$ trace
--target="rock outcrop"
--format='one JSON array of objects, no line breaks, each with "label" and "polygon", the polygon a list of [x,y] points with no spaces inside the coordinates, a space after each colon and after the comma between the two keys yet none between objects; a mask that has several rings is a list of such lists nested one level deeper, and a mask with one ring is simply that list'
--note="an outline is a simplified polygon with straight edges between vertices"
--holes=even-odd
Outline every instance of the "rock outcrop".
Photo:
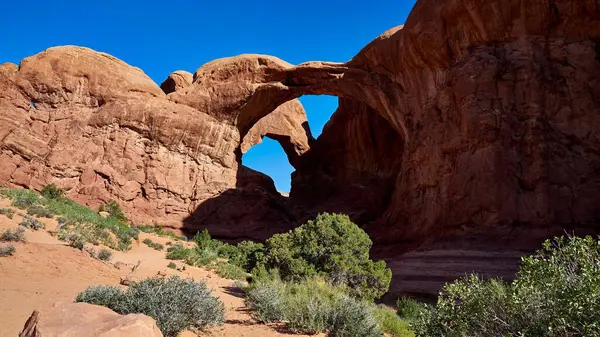
[{"label": "rock outcrop", "polygon": [[[180,228],[192,232],[202,227],[230,239],[261,238],[291,227],[323,210],[349,213],[374,238],[376,254],[389,260],[394,268],[394,285],[429,281],[414,292],[435,292],[443,282],[471,271],[492,275],[507,275],[516,265],[514,257],[536,246],[541,239],[570,230],[599,233],[600,197],[600,11],[593,1],[418,0],[405,25],[388,30],[346,63],[311,62],[294,66],[272,56],[244,55],[216,60],[201,66],[193,76],[176,71],[162,84],[163,91],[139,70],[107,55],[76,47],[53,48],[23,61],[19,67],[8,63],[0,67],[0,183],[38,188],[51,181],[69,189],[69,196],[92,205],[114,198],[138,221],[154,221]],[[279,195],[268,177],[241,166],[241,155],[265,136],[278,140],[295,169],[289,201]],[[303,108],[295,98],[309,94],[340,96],[340,105],[318,139],[312,139]],[[464,262],[490,257],[502,270]],[[448,266],[438,273],[430,271],[444,263]]]},{"label": "rock outcrop", "polygon": [[[0,66],[0,183],[10,186],[20,186],[39,189],[50,182],[68,190],[68,196],[93,208],[111,199],[116,200],[136,223],[157,223],[191,232],[207,226],[217,236],[261,239],[295,225],[294,217],[288,212],[285,200],[276,190],[270,178],[242,166],[240,145],[243,138],[236,121],[236,111],[224,109],[229,95],[237,95],[235,91],[227,93],[227,88],[246,87],[248,83],[240,73],[255,74],[256,68],[241,69],[238,73],[218,74],[220,78],[204,84],[205,76],[199,76],[196,82],[167,95],[140,70],[110,56],[85,48],[68,46],[52,48],[22,61],[19,68],[11,63]],[[296,141],[297,130],[305,130],[306,117],[299,103],[292,101],[277,110],[286,121],[281,128],[261,130],[251,133],[256,136],[269,132],[282,137],[281,141],[299,153],[307,150],[307,136]],[[172,101],[171,97],[207,103],[196,105],[203,110]],[[249,56],[246,60],[261,68],[258,56]],[[210,64],[199,69],[200,73],[214,71]],[[192,88],[188,96],[178,94]],[[283,127],[291,128],[288,136]],[[216,91],[207,84],[219,87]],[[235,59],[230,67],[236,67]],[[244,134],[251,128],[247,125]]]},{"label": "rock outcrop", "polygon": [[56,303],[53,308],[40,312],[35,310],[27,321],[19,337],[65,337],[78,336],[101,337],[136,337],[140,336],[155,337],[162,337],[163,335],[152,318],[141,314],[120,315],[107,308],[85,303]]},{"label": "rock outcrop", "polygon": [[187,87],[191,85],[193,81],[193,74],[186,71],[179,70],[174,72],[170,74],[166,80],[160,86],[164,93],[168,94]]}]

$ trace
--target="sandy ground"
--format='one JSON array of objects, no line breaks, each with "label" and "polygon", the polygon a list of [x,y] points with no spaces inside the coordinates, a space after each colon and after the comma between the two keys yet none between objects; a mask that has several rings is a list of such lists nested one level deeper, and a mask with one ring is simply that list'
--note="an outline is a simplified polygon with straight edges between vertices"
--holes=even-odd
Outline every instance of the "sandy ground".
[{"label": "sandy ground", "polygon": [[[165,252],[152,249],[141,242],[145,238],[164,244],[171,239],[140,232],[140,242],[134,242],[132,249],[127,252],[113,251],[113,259],[109,262],[102,262],[92,257],[86,252],[69,247],[49,234],[57,225],[53,219],[39,219],[46,224],[46,230],[26,231],[27,243],[14,244],[16,248],[15,255],[8,257],[0,257],[0,336],[4,337],[17,336],[34,309],[42,309],[50,307],[56,302],[69,302],[74,300],[77,294],[92,285],[118,285],[120,280],[130,273],[131,267],[142,261],[132,277],[133,281],[162,274],[173,275],[205,281],[207,285],[224,304],[226,309],[224,326],[215,327],[199,336],[241,336],[254,337],[277,336],[289,336],[282,326],[259,324],[251,318],[244,304],[243,296],[233,281],[221,278],[212,272],[199,268],[186,266],[186,270],[180,272],[166,267],[171,261],[165,259]],[[0,214],[0,230],[17,227],[22,218],[23,211],[13,209],[17,212],[12,220]],[[0,208],[10,207],[10,200],[0,198]],[[187,331],[180,335],[184,337],[198,336],[194,333]],[[99,247],[85,246],[89,248],[99,249]]]}]

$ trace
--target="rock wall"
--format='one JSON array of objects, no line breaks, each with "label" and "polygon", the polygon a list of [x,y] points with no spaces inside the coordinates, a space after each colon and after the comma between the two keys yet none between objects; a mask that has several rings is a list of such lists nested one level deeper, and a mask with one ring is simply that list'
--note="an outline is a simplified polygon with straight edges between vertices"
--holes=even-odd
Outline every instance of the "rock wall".
[{"label": "rock wall", "polygon": [[[39,189],[50,182],[67,189],[69,197],[94,207],[111,199],[116,200],[136,223],[157,223],[191,232],[206,226],[218,236],[260,239],[295,225],[294,218],[279,209],[286,209],[285,200],[276,191],[271,179],[241,165],[241,134],[230,112],[203,107],[202,111],[169,99],[187,88],[195,87],[191,94],[211,102],[211,107],[220,107],[220,99],[226,100],[224,88],[246,85],[243,78],[226,74],[220,79],[223,83],[219,91],[213,92],[200,84],[181,81],[172,86],[178,89],[168,96],[138,68],[134,68],[111,56],[85,48],[68,46],[52,48],[22,61],[19,67],[13,64],[3,64],[0,69],[0,183],[10,186],[20,186]],[[292,101],[278,108],[275,115],[285,118],[291,131],[304,130],[307,117],[297,101]],[[306,135],[291,147],[300,153],[308,147]],[[260,68],[257,57],[249,56],[246,61]],[[225,200],[226,208],[218,207],[219,218],[214,216],[214,205],[222,205]],[[264,131],[286,136],[285,129]],[[250,132],[260,139],[262,130]],[[240,71],[254,73],[256,69],[251,67]],[[250,205],[258,206],[259,212]]]}]

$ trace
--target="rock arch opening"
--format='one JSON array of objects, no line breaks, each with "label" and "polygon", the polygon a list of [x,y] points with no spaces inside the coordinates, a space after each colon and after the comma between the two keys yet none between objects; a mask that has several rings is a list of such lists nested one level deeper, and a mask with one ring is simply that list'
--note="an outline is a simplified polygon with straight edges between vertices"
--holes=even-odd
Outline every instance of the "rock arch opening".
[{"label": "rock arch opening", "polygon": [[242,165],[262,173],[270,177],[273,181],[278,192],[285,196],[289,194],[291,187],[291,175],[295,168],[290,164],[288,159],[279,142],[269,137],[263,137],[262,142],[253,146],[242,156]]}]

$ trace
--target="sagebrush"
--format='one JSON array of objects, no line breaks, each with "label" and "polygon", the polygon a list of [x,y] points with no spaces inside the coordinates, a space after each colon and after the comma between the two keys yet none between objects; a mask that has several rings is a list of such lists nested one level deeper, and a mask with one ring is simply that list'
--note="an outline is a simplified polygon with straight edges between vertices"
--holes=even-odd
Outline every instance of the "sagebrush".
[{"label": "sagebrush", "polygon": [[1,232],[0,235],[0,241],[9,242],[26,242],[25,233],[25,229],[22,227],[20,227],[16,229],[7,229]]},{"label": "sagebrush", "polygon": [[16,250],[14,246],[12,245],[3,245],[1,246],[0,247],[0,257],[12,256]]},{"label": "sagebrush", "polygon": [[382,317],[378,316],[378,308],[366,301],[349,297],[347,287],[333,286],[323,280],[305,280],[295,283],[279,281],[272,279],[266,282],[260,281],[255,282],[246,289],[247,295],[246,303],[252,311],[252,315],[259,321],[264,323],[284,321],[289,329],[294,332],[311,334],[328,331],[331,336],[347,337],[354,336],[381,336],[382,330],[392,335],[404,337],[412,336],[407,324],[401,321],[396,315],[395,320],[388,315]]},{"label": "sagebrush", "polygon": [[204,283],[180,278],[175,276],[167,279],[155,277],[131,284],[125,291],[113,286],[103,286],[91,287],[78,295],[76,301],[105,306],[120,314],[142,313],[155,319],[159,328],[166,337],[176,336],[182,331],[188,329],[195,329],[202,330],[212,325],[221,325],[224,320],[224,307],[222,302],[213,296]]}]

